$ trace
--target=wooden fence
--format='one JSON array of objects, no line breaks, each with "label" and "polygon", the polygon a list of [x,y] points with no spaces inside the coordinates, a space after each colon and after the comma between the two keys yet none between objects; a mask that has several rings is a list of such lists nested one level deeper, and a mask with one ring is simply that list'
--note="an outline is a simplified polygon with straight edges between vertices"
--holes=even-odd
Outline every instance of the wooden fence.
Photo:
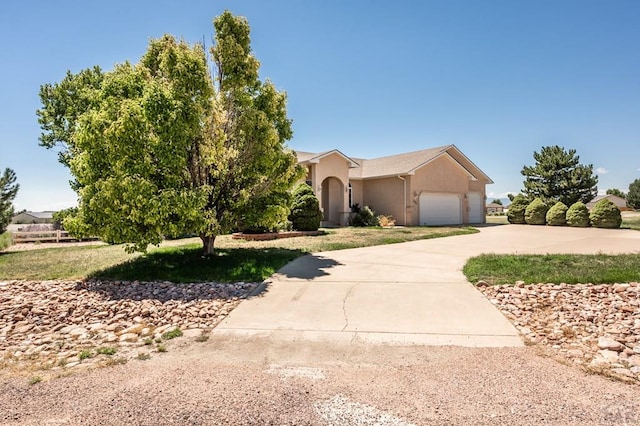
[{"label": "wooden fence", "polygon": [[75,240],[77,239],[68,235],[70,234],[66,231],[58,230],[53,230],[49,231],[41,231],[19,232],[12,232],[13,243],[38,242],[57,242],[64,241]]}]

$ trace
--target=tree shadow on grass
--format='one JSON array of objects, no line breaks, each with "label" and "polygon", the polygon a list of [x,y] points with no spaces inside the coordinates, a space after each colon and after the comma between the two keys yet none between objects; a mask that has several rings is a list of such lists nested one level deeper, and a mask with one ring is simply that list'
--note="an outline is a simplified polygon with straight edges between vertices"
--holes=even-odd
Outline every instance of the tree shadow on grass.
[{"label": "tree shadow on grass", "polygon": [[215,256],[205,258],[201,255],[202,247],[170,247],[158,249],[126,262],[93,273],[88,278],[97,280],[128,281],[169,281],[176,283],[219,282],[223,283],[244,282],[261,282],[270,276],[292,260],[305,254],[303,251],[278,248],[254,249],[218,249]]}]

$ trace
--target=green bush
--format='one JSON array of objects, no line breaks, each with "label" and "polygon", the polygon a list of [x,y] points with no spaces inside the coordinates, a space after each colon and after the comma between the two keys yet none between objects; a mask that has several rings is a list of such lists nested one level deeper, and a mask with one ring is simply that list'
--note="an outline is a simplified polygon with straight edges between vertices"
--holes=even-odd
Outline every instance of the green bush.
[{"label": "green bush", "polygon": [[546,215],[546,219],[547,225],[554,226],[562,226],[566,225],[566,215],[568,208],[565,204],[559,201],[553,206],[549,210]]},{"label": "green bush", "polygon": [[525,210],[528,204],[528,202],[522,194],[517,194],[519,195],[515,196],[511,204],[509,205],[509,209],[507,215],[508,222],[514,224],[525,224]]},{"label": "green bush", "polygon": [[319,202],[312,188],[307,183],[301,183],[294,189],[293,196],[293,203],[289,217],[294,230],[303,231],[315,231],[319,228],[322,218],[322,213],[319,206]]},{"label": "green bush", "polygon": [[355,205],[353,206],[356,208],[352,208],[352,213],[349,218],[348,224],[351,226],[361,227],[374,226],[378,226],[379,224],[378,219],[373,211],[367,206],[360,208]]},{"label": "green bush", "polygon": [[12,245],[12,237],[10,232],[7,232],[0,234],[0,251]]},{"label": "green bush", "polygon": [[592,226],[600,228],[619,228],[622,222],[621,213],[618,207],[611,201],[605,198],[597,202],[592,209],[589,217],[591,222]]},{"label": "green bush", "polygon": [[544,225],[546,222],[546,215],[549,209],[549,207],[540,198],[536,198],[526,207],[525,212],[525,220],[527,224],[532,225]]},{"label": "green bush", "polygon": [[586,206],[581,202],[576,202],[567,210],[566,219],[568,225],[574,227],[588,227],[590,224],[589,212]]}]

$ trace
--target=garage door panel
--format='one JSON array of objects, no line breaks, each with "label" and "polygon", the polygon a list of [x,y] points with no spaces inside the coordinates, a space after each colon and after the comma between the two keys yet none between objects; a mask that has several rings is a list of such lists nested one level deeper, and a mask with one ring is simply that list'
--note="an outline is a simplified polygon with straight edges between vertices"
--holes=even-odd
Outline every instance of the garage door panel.
[{"label": "garage door panel", "polygon": [[462,224],[460,196],[453,194],[422,194],[420,197],[420,224],[429,226]]}]

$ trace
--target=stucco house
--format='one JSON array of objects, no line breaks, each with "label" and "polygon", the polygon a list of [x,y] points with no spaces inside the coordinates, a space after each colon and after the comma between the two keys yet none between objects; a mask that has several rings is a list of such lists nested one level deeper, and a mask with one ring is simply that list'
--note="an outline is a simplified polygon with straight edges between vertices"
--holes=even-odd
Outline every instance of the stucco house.
[{"label": "stucco house", "polygon": [[605,195],[600,195],[596,196],[593,200],[586,204],[586,206],[590,211],[594,207],[597,202],[603,199],[607,199],[612,202],[622,211],[629,210],[633,210],[629,208],[628,209],[626,201],[624,198],[610,194]]},{"label": "stucco house", "polygon": [[11,224],[40,224],[53,223],[53,211],[35,212],[29,211],[25,211],[13,216],[11,220]]},{"label": "stucco house", "polygon": [[503,213],[505,209],[503,205],[496,203],[491,203],[486,205],[486,211],[488,214],[491,213]]},{"label": "stucco house", "polygon": [[369,206],[378,214],[392,215],[398,225],[447,225],[477,223],[485,223],[485,186],[494,182],[454,145],[450,145],[373,159],[351,158],[336,149],[320,153],[296,152],[299,164],[307,168],[306,182],[312,187],[318,198],[327,225],[346,225],[352,205]]}]

